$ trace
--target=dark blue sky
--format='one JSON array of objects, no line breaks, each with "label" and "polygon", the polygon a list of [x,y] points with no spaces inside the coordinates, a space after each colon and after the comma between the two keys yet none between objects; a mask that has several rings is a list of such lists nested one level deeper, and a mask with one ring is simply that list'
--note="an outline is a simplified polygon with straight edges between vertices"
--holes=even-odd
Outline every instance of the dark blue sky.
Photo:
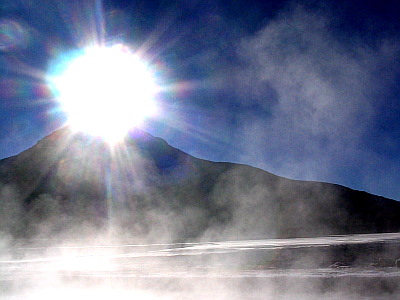
[{"label": "dark blue sky", "polygon": [[144,49],[159,71],[159,78],[165,84],[180,84],[187,87],[158,96],[163,113],[158,119],[150,120],[141,128],[167,140],[170,144],[195,156],[210,160],[239,162],[258,167],[279,175],[297,179],[333,182],[400,200],[400,4],[396,1],[252,1],[248,0],[126,1],[102,1],[0,0],[0,158],[14,155],[33,145],[36,141],[61,126],[64,120],[46,87],[45,76],[51,64],[58,56],[83,46],[90,32],[101,32],[99,9],[101,3],[107,42],[124,42],[134,48]]}]

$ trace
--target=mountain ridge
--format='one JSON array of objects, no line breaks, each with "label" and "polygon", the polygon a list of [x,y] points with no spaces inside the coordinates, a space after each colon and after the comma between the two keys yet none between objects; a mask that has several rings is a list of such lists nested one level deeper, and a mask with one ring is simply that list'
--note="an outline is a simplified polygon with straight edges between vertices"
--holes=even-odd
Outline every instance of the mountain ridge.
[{"label": "mountain ridge", "polygon": [[390,199],[351,189],[341,185],[319,182],[288,179],[248,165],[225,162],[213,162],[197,158],[169,145],[166,141],[140,130],[133,130],[120,147],[110,148],[99,139],[83,134],[74,134],[67,128],[62,128],[39,141],[32,147],[15,156],[0,160],[0,214],[3,218],[0,229],[13,236],[31,237],[41,235],[57,235],[64,232],[75,232],[87,227],[91,230],[109,231],[146,240],[183,240],[205,238],[246,239],[250,238],[297,237],[339,234],[389,232],[400,231],[400,202]]}]

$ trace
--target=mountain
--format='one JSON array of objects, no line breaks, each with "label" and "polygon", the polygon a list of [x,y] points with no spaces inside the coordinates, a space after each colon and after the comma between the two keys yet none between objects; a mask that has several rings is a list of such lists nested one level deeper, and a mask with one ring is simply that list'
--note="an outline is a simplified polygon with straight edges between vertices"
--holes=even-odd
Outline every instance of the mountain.
[{"label": "mountain", "polygon": [[122,146],[111,148],[98,139],[82,134],[73,133],[66,127],[46,137],[31,148],[17,155],[0,161],[0,232],[15,237],[45,237],[62,235],[83,236],[88,233],[109,233],[149,241],[185,241],[193,239],[243,239],[318,236],[337,234],[389,232],[400,231],[400,202],[333,184],[292,180],[280,177],[256,168],[240,164],[207,161],[193,157],[169,145],[163,140],[139,130],[133,131]]}]

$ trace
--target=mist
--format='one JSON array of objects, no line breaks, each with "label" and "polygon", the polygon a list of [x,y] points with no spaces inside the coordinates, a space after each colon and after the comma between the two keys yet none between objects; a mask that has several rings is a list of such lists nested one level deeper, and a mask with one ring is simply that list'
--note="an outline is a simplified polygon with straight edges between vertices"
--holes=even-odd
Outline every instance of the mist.
[{"label": "mist", "polygon": [[[237,51],[245,66],[236,72],[235,91],[249,95],[241,98],[245,107],[256,106],[267,110],[269,115],[256,118],[250,114],[243,114],[240,120],[241,127],[237,128],[235,140],[239,141],[243,156],[234,159],[255,165],[286,177],[307,180],[316,180],[342,183],[341,175],[337,173],[338,168],[346,169],[350,175],[354,171],[348,167],[364,169],[354,181],[347,184],[373,191],[377,189],[375,193],[386,194],[391,181],[396,175],[390,171],[383,176],[378,185],[371,177],[369,169],[380,172],[375,166],[367,163],[378,159],[388,166],[393,165],[389,158],[379,157],[372,149],[367,149],[365,140],[379,117],[377,110],[387,91],[392,86],[390,66],[399,52],[399,40],[389,35],[376,36],[375,44],[356,36],[352,39],[345,38],[340,31],[335,29],[336,21],[335,16],[321,6],[313,9],[293,3],[253,35],[243,38]],[[265,96],[251,97],[255,92]]]},{"label": "mist", "polygon": [[[38,299],[61,296],[66,298],[82,296],[105,298],[109,297],[151,299],[272,299],[277,298],[316,299],[338,297],[349,299],[373,295],[389,299],[398,292],[398,279],[400,275],[396,260],[400,257],[399,247],[400,237],[398,233],[381,233],[390,228],[380,227],[385,222],[369,223],[343,207],[343,193],[346,189],[327,184],[289,180],[248,166],[225,163],[215,163],[197,159],[172,148],[162,140],[147,136],[136,136],[121,153],[108,156],[97,142],[91,145],[92,152],[82,151],[81,145],[91,142],[81,136],[69,138],[67,148],[62,133],[58,132],[38,143],[38,148],[33,148],[14,159],[14,173],[21,171],[17,160],[35,156],[39,166],[48,166],[51,160],[50,176],[42,174],[47,179],[33,189],[23,185],[29,192],[17,189],[20,184],[3,183],[1,187],[0,289],[3,299],[25,298]],[[113,168],[107,170],[107,185],[103,184],[104,177],[95,175],[94,168],[98,170],[111,163]],[[377,225],[375,234],[343,234],[347,232],[371,232]],[[37,167],[32,165],[33,170],[22,169],[25,177]],[[54,160],[48,151],[59,158],[62,152],[62,159]],[[2,169],[11,160],[1,163]]]},{"label": "mist", "polygon": [[[399,234],[377,234],[295,239],[210,242],[158,244],[125,244],[114,240],[112,244],[102,240],[91,239],[87,234],[84,239],[51,241],[57,246],[49,246],[49,240],[38,240],[26,245],[2,245],[0,265],[1,278],[1,293],[3,299],[13,299],[17,296],[22,298],[41,299],[48,297],[79,297],[83,296],[105,298],[113,296],[123,299],[134,297],[141,299],[273,299],[277,297],[285,299],[329,299],[339,297],[350,299],[377,297],[381,299],[391,299],[399,292],[398,285],[399,269],[393,266],[373,265],[379,255],[389,262],[385,255],[393,256],[393,250],[398,250]],[[357,259],[351,267],[337,263],[333,266],[323,265],[335,256],[335,249],[340,254],[340,247],[347,247],[347,255],[356,253]]]},{"label": "mist", "polygon": [[[134,129],[121,146],[113,148],[98,139],[63,128],[40,140],[37,144],[17,155],[0,161],[0,299],[34,299],[84,297],[132,299],[353,299],[369,297],[391,299],[399,293],[400,263],[400,204],[396,201],[353,189],[361,187],[378,194],[395,195],[399,193],[398,171],[390,158],[364,147],[370,130],[380,116],[376,111],[384,94],[390,89],[395,71],[389,68],[399,54],[399,41],[391,35],[379,36],[373,44],[360,38],[345,39],[335,29],[335,17],[326,10],[291,3],[253,30],[246,30],[233,20],[228,20],[215,9],[201,16],[190,29],[200,28],[188,43],[204,50],[179,61],[182,74],[185,67],[209,76],[191,85],[236,103],[227,105],[205,103],[186,107],[191,122],[179,118],[179,109],[167,119],[171,128],[176,127],[208,145],[208,156],[241,163],[217,162],[197,158],[171,146],[165,140]],[[102,31],[89,11],[95,1],[84,2],[77,13],[73,5],[58,15],[50,13],[56,7],[50,6],[40,12],[31,0],[25,12],[32,13],[32,27],[6,18],[0,22],[4,32],[13,33],[18,26],[33,36],[39,35],[39,14],[47,15],[45,25],[57,23],[60,28],[53,28],[55,37],[63,24],[55,21],[59,16],[69,27],[70,43],[85,44],[86,33],[79,22],[69,22],[75,17]],[[115,20],[115,40],[128,36],[127,27],[136,20],[121,10],[115,10],[106,17]],[[30,46],[27,39],[11,40],[0,49],[4,53]],[[158,51],[165,54],[187,36],[186,31],[175,33],[173,42]],[[27,144],[25,138],[18,139],[14,131],[0,141],[18,144],[18,149]],[[152,34],[161,37],[179,17],[168,17],[168,25]],[[190,153],[206,158],[198,147],[185,145]],[[160,39],[145,46],[151,48],[164,43]],[[182,104],[167,105],[163,108],[173,110]],[[215,145],[221,153],[210,153]],[[196,1],[188,1],[187,6],[195,6]]]}]

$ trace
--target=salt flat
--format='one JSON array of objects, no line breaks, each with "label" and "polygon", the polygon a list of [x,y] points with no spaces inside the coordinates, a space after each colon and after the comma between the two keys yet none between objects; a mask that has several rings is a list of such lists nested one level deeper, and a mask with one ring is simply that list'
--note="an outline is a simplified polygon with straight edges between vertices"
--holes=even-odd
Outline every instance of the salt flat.
[{"label": "salt flat", "polygon": [[309,238],[253,240],[243,241],[213,241],[189,243],[149,244],[121,243],[86,243],[82,240],[57,241],[41,240],[26,242],[20,241],[9,244],[3,243],[0,260],[0,282],[2,299],[42,299],[60,297],[71,298],[78,294],[107,299],[114,295],[121,299],[130,298],[134,295],[140,299],[271,299],[277,296],[290,299],[331,298],[340,297],[346,299],[369,298],[367,297],[389,299],[397,293],[400,280],[400,268],[395,266],[395,259],[399,257],[400,233],[387,233],[383,234],[366,234]]}]

